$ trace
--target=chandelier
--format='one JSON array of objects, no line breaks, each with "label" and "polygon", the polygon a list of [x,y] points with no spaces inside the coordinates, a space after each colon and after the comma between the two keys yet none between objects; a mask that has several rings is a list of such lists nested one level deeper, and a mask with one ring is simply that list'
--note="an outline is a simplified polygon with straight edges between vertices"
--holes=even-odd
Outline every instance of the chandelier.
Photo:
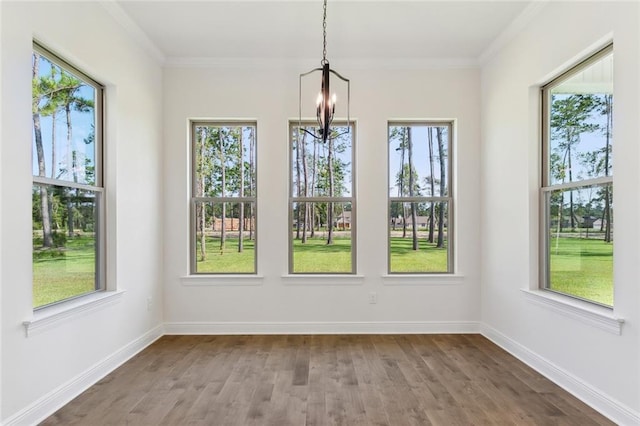
[{"label": "chandelier", "polygon": [[[321,66],[305,73],[300,74],[299,79],[299,129],[310,135],[314,138],[326,143],[328,139],[337,137],[343,134],[349,133],[350,127],[349,107],[350,105],[350,81],[342,76],[330,67],[329,61],[327,59],[327,40],[326,22],[327,0],[323,1],[323,48]],[[302,126],[302,78],[319,71],[322,73],[321,88],[316,101],[316,118],[318,127],[310,131]],[[346,130],[340,133],[335,133],[331,127],[335,115],[336,99],[336,94],[330,92],[330,75],[332,74],[347,84],[347,123]]]}]

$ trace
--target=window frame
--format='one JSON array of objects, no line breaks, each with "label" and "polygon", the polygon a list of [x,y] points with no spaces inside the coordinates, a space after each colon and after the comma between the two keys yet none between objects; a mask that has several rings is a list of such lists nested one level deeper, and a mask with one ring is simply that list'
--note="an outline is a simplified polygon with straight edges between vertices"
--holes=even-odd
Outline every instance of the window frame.
[{"label": "window frame", "polygon": [[[229,276],[258,276],[258,205],[257,201],[258,185],[258,126],[256,120],[203,119],[190,119],[189,123],[190,151],[190,163],[191,167],[189,193],[189,217],[190,221],[189,254],[189,275],[195,277],[212,276],[216,277]],[[254,127],[254,171],[253,196],[200,197],[195,195],[197,174],[196,155],[196,129],[199,126],[226,127]],[[196,202],[227,203],[254,203],[254,247],[253,272],[198,272],[195,247],[197,241]]]},{"label": "window frame", "polygon": [[[288,133],[288,183],[289,187],[288,194],[288,226],[287,230],[288,234],[288,274],[296,276],[308,275],[355,276],[357,273],[357,232],[356,179],[356,125],[354,120],[335,120],[332,125],[334,127],[350,127],[347,133],[351,139],[351,196],[347,197],[332,197],[324,196],[306,197],[294,196],[294,179],[293,160],[294,156],[293,145],[293,129],[299,127],[312,127],[317,126],[317,121],[308,119],[306,120],[289,120]],[[293,206],[296,203],[307,203],[307,202],[330,203],[351,203],[351,221],[350,225],[351,239],[351,272],[294,272],[294,252],[293,250],[294,240],[292,231],[294,223]]]},{"label": "window frame", "polygon": [[[605,57],[614,53],[613,43],[609,43],[561,73],[540,87],[540,120],[541,160],[540,165],[541,175],[539,191],[539,224],[540,228],[539,237],[539,275],[538,290],[551,293],[570,299],[584,302],[612,310],[614,305],[609,305],[550,288],[551,280],[550,255],[550,239],[549,232],[551,221],[548,205],[552,192],[557,191],[585,189],[589,187],[610,185],[613,189],[614,178],[613,167],[610,175],[584,179],[571,182],[555,184],[550,184],[551,122],[551,90]],[[614,212],[613,207],[611,212],[612,218],[611,222],[616,223],[613,219]],[[615,290],[615,282],[613,284]]]},{"label": "window frame", "polygon": [[[386,214],[387,238],[387,274],[390,276],[416,276],[455,275],[454,248],[455,225],[454,214],[453,153],[454,130],[455,124],[454,120],[436,120],[426,119],[424,120],[388,120],[387,125],[386,143],[387,151],[387,210]],[[392,187],[391,176],[391,164],[389,152],[389,134],[391,127],[410,127],[412,126],[441,127],[447,127],[448,131],[447,146],[447,195],[435,197],[433,196],[394,197],[390,196],[388,188]],[[433,202],[447,202],[447,271],[391,272],[391,229],[390,225],[391,217],[391,207],[394,202],[399,202],[403,203],[408,202],[424,203]]]},{"label": "window frame", "polygon": [[106,258],[107,254],[106,241],[106,200],[104,152],[105,126],[104,108],[105,100],[105,86],[36,40],[32,40],[32,54],[37,53],[53,64],[76,77],[95,90],[94,112],[95,118],[94,140],[95,170],[95,185],[78,183],[61,179],[32,175],[32,188],[37,185],[51,188],[56,186],[93,192],[96,196],[95,203],[96,226],[95,231],[95,267],[94,290],[33,308],[34,312],[39,311],[83,298],[88,297],[107,290],[107,263]]}]

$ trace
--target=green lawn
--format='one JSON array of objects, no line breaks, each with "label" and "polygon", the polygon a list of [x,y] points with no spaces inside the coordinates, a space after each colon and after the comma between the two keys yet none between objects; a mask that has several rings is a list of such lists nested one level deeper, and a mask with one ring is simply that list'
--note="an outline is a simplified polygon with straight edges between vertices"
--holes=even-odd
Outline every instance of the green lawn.
[{"label": "green lawn", "polygon": [[[596,239],[562,237],[551,239],[551,276],[550,289],[608,305],[613,305],[613,245]],[[95,265],[93,236],[85,235],[68,238],[63,249],[41,249],[41,238],[34,238],[33,263],[33,306],[38,307],[89,292],[94,291]],[[333,245],[327,245],[324,238],[308,239],[305,245],[299,240],[293,240],[294,273],[351,273],[351,238],[336,237]],[[391,237],[391,272],[447,272],[447,250],[437,248],[421,239],[419,251],[411,249],[412,238]],[[224,252],[220,253],[219,238],[207,238],[207,261],[197,261],[197,271],[203,273],[254,273],[255,241],[245,240],[243,253],[237,253],[237,238],[227,238]]]},{"label": "green lawn", "polygon": [[95,279],[95,251],[94,246],[95,242],[93,236],[84,235],[70,238],[65,242],[65,248],[41,249],[42,242],[41,238],[34,238],[33,263],[33,306],[38,307],[83,294],[94,291]]},{"label": "green lawn", "polygon": [[255,273],[255,240],[244,239],[242,252],[238,252],[238,238],[226,238],[224,250],[220,250],[220,237],[207,237],[206,246],[206,260],[202,261],[200,255],[199,243],[196,247],[197,259],[196,268],[198,273]]},{"label": "green lawn", "polygon": [[436,243],[427,243],[422,237],[419,241],[419,250],[412,250],[412,238],[390,237],[390,272],[395,273],[406,273],[410,272],[417,273],[422,273],[447,272],[447,255],[446,240],[444,248],[436,248]]},{"label": "green lawn", "polygon": [[598,239],[574,238],[561,237],[550,239],[550,289],[611,306],[613,305],[613,244],[604,242]]},{"label": "green lawn", "polygon": [[302,244],[301,240],[294,239],[293,244],[293,273],[351,273],[352,269],[351,260],[351,238],[335,237],[332,245],[327,245],[325,238],[308,238],[306,243]]}]

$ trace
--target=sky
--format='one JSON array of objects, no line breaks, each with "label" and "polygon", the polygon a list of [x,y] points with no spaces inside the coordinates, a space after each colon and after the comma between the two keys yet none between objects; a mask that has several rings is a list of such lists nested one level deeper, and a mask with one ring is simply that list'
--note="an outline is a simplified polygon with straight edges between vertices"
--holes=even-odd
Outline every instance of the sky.
[{"label": "sky", "polygon": [[[67,146],[67,124],[64,109],[58,112],[56,118],[56,161],[54,177],[59,179],[73,181],[73,175],[69,172],[61,174],[61,170],[72,170],[67,164],[71,162],[71,151],[75,150],[77,154],[77,164],[76,173],[79,183],[86,183],[85,172],[85,158],[90,160],[92,165],[95,164],[95,143],[87,144],[83,141],[92,133],[92,125],[95,125],[95,113],[93,108],[88,112],[71,111],[72,135],[72,147]],[[45,156],[46,172],[46,177],[51,177],[52,167],[52,135],[53,121],[51,116],[40,116],[43,146]],[[88,85],[83,85],[77,90],[76,95],[94,101],[96,96],[95,89]],[[32,131],[32,169],[34,177],[38,175],[38,163],[35,142],[35,133]],[[49,76],[52,64],[46,58],[40,57],[39,76]]]}]

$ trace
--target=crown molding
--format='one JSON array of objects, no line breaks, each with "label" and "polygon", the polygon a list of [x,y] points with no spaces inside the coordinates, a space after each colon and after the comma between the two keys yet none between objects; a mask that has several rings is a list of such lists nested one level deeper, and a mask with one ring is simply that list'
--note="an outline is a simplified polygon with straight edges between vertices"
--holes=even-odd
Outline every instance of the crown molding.
[{"label": "crown molding", "polygon": [[[183,57],[166,57],[164,61],[164,68],[199,68],[222,69],[286,69],[299,70],[319,66],[318,58],[249,58]],[[476,58],[332,58],[331,63],[338,68],[355,70],[366,69],[389,70],[426,70],[459,69],[475,69],[480,67]]]},{"label": "crown molding", "polygon": [[551,0],[534,0],[508,25],[478,57],[478,62],[480,66],[484,66],[487,63],[503,48],[525,29],[525,28]]},{"label": "crown molding", "polygon": [[165,55],[151,40],[147,35],[124,10],[117,2],[116,0],[98,0],[98,2],[112,17],[119,24],[123,27],[127,34],[153,58],[159,65],[163,65],[165,61]]}]

